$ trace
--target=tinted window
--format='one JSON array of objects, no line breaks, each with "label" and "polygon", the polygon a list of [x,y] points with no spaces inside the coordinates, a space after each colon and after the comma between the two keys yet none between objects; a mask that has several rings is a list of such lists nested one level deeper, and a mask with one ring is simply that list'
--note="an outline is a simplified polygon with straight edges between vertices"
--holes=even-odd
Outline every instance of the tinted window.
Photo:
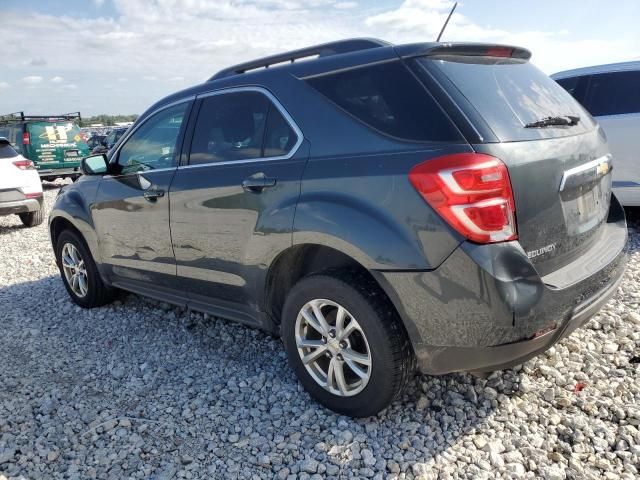
[{"label": "tinted window", "polygon": [[258,158],[262,156],[262,148],[265,124],[270,102],[266,96],[258,92],[237,92],[210,96],[203,99],[197,119],[191,147],[190,164],[197,164]]},{"label": "tinted window", "polygon": [[384,134],[400,139],[425,142],[436,141],[452,141],[461,140],[458,133],[420,82],[399,62],[390,62],[306,79],[309,84],[347,112],[365,124]]},{"label": "tinted window", "polygon": [[272,105],[269,110],[264,143],[264,157],[274,157],[286,155],[293,147],[297,141],[297,136],[289,124],[277,108]]},{"label": "tinted window", "polygon": [[[435,66],[441,70],[479,113],[501,141],[514,141],[572,135],[586,131],[594,127],[591,120],[578,103],[559,85],[527,61],[490,57],[452,56],[422,58],[418,62],[426,68]],[[566,115],[578,116],[581,120],[578,125],[572,127],[546,128],[542,129],[525,128],[526,124],[549,117]]]},{"label": "tinted window", "polygon": [[0,159],[12,158],[16,156],[17,156],[17,154],[15,150],[9,144],[2,142],[0,142]]},{"label": "tinted window", "polygon": [[176,145],[182,123],[187,107],[187,102],[182,104],[167,108],[155,114],[141,125],[125,142],[119,152],[117,163],[120,167],[120,173],[124,174],[133,172],[172,167],[176,164],[175,159]]},{"label": "tinted window", "polygon": [[640,71],[631,71],[629,72],[619,72],[599,74],[592,75],[590,80],[586,99],[584,103],[586,108],[595,116],[612,115],[632,113],[640,112]]}]

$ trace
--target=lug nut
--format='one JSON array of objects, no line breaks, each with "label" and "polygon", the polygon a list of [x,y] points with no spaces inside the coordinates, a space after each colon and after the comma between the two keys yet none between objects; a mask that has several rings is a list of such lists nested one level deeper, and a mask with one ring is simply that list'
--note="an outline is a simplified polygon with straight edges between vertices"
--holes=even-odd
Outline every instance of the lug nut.
[{"label": "lug nut", "polygon": [[341,341],[339,344],[340,348],[345,349],[348,347],[348,346],[346,342],[347,341]]},{"label": "lug nut", "polygon": [[343,358],[342,354],[338,353],[337,355],[337,359],[341,361],[343,360]]},{"label": "lug nut", "polygon": [[336,334],[336,332],[333,328],[331,331],[330,329],[329,335],[331,338],[335,338]]},{"label": "lug nut", "polygon": [[322,337],[321,341],[324,345],[325,344],[327,343],[327,339],[324,337]]}]

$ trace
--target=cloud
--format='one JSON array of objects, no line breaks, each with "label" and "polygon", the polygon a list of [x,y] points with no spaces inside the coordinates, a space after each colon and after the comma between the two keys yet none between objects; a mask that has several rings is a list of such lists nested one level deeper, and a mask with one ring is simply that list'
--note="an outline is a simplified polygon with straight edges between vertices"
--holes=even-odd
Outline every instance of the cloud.
[{"label": "cloud", "polygon": [[55,83],[62,83],[64,80],[64,78],[60,76],[55,76],[50,79],[50,82]]},{"label": "cloud", "polygon": [[354,1],[346,1],[342,2],[338,2],[334,4],[334,8],[341,9],[349,9],[354,8],[358,6],[358,3]]},{"label": "cloud", "polygon": [[0,90],[6,89],[10,88],[10,84],[6,82],[0,81]]},{"label": "cloud", "polygon": [[185,80],[184,77],[180,76],[175,76],[167,79],[168,82],[181,82]]},{"label": "cloud", "polygon": [[79,87],[75,84],[67,84],[65,85],[64,85],[60,88],[67,90],[75,90]]},{"label": "cloud", "polygon": [[[557,31],[536,30],[510,31],[495,28],[477,23],[465,16],[459,7],[454,13],[442,37],[443,41],[468,41],[511,44],[525,47],[533,52],[532,61],[549,74],[564,69],[593,64],[628,60],[638,55],[640,40],[637,33],[633,42],[626,41],[622,36],[618,39],[605,38],[591,39],[581,39],[571,38],[566,29]],[[443,0],[406,0],[396,8],[366,18],[365,23],[371,30],[388,32],[389,39],[396,43],[431,41],[436,39],[453,5],[453,1]]]},{"label": "cloud", "polygon": [[103,6],[105,2],[105,0],[92,0],[94,5],[98,8],[99,8]]},{"label": "cloud", "polygon": [[27,76],[22,78],[23,82],[29,85],[36,85],[42,82],[44,77],[40,76]]},{"label": "cloud", "polygon": [[[5,7],[2,12],[3,62],[2,77],[12,83],[17,94],[2,100],[6,108],[13,107],[17,110],[46,106],[48,110],[69,111],[88,108],[77,93],[61,87],[70,79],[90,91],[93,109],[85,114],[102,113],[141,112],[154,102],[184,86],[200,83],[224,67],[270,54],[350,37],[378,37],[396,43],[435,40],[452,4],[450,0],[409,0],[378,3],[348,0],[222,0],[215,2],[200,0],[110,0],[108,7],[102,0],[95,3],[104,7],[99,16],[76,12],[45,14],[13,7]],[[519,29],[519,22],[496,28],[466,16],[464,5],[460,4],[443,37],[446,41],[467,40],[518,44],[533,50],[534,62],[548,73],[575,66],[640,57],[640,36],[637,31],[622,32],[614,37],[586,27],[578,32],[557,31],[541,26],[539,31]],[[58,84],[55,97],[45,88],[32,88],[42,81],[17,81],[29,73],[25,59],[44,59],[48,63],[33,70],[47,80],[47,85]],[[524,12],[534,7],[521,7]]]},{"label": "cloud", "polygon": [[38,67],[45,66],[47,65],[47,61],[44,58],[40,57],[33,57],[28,63],[29,66],[34,66]]}]

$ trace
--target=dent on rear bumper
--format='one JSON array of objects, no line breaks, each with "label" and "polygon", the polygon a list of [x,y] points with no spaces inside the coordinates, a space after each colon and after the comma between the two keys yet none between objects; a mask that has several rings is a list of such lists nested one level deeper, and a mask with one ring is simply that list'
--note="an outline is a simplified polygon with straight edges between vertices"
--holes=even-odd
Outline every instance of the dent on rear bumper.
[{"label": "dent on rear bumper", "polygon": [[[540,277],[522,249],[517,242],[488,245],[463,244],[436,270],[425,272],[373,272],[396,306],[411,339],[421,370],[427,373],[444,373],[463,370],[477,370],[492,365],[498,366],[510,364],[519,359],[523,361],[549,347],[559,339],[554,333],[563,330],[581,311],[581,324],[590,318],[609,297],[622,276],[626,262],[626,225],[623,217],[608,224],[609,231],[604,232],[612,254],[586,277],[564,288],[548,285],[545,277]],[[538,340],[523,349],[511,347],[499,351],[494,347],[519,343],[554,325],[556,330],[545,339],[556,338],[552,343]],[[455,362],[456,354],[469,353],[463,362]],[[495,354],[494,362],[486,358],[487,354]],[[587,305],[598,305],[595,309],[586,309]]]}]

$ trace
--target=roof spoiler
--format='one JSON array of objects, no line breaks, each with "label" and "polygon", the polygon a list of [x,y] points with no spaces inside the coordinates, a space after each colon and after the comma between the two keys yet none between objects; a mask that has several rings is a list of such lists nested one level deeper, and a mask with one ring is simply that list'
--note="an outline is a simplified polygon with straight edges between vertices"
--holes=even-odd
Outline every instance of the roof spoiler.
[{"label": "roof spoiler", "polygon": [[497,44],[467,43],[423,43],[398,46],[396,50],[399,56],[403,58],[408,58],[420,56],[478,56],[491,57],[514,58],[528,61],[531,57],[531,52],[527,49],[515,46]]},{"label": "roof spoiler", "polygon": [[209,81],[244,73],[248,71],[263,68],[268,68],[274,65],[287,62],[292,63],[298,60],[310,57],[323,57],[382,47],[390,46],[391,44],[382,40],[371,38],[355,38],[322,44],[271,56],[266,57],[235,65],[220,71],[210,78]]}]

